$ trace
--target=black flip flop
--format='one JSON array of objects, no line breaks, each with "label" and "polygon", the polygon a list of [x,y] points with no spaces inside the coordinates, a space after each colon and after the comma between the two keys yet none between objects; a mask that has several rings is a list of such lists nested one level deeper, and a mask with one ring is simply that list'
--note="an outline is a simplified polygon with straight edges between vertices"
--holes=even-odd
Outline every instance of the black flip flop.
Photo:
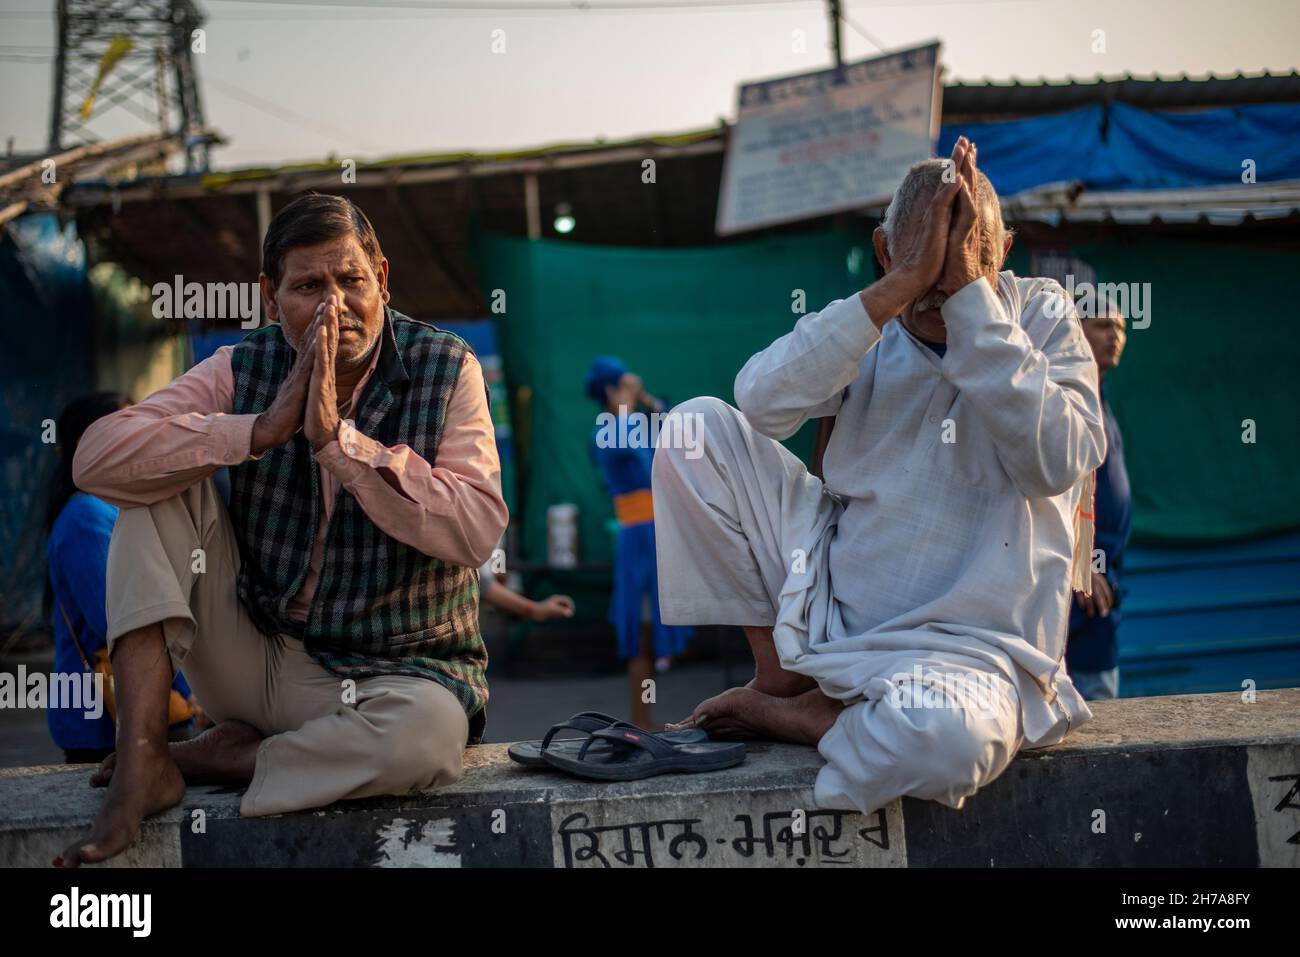
[{"label": "black flip flop", "polygon": [[[526,767],[548,767],[544,754],[549,751],[572,756],[577,755],[592,733],[614,727],[625,727],[637,733],[642,733],[639,728],[600,712],[589,711],[576,714],[568,719],[553,726],[542,740],[514,743],[508,749],[509,758]],[[689,729],[681,731],[668,732],[664,735],[670,742],[683,744],[708,741],[707,733],[700,729]],[[554,740],[556,734],[563,730],[575,730],[583,733],[584,737]],[[602,745],[601,751],[609,749],[610,745]]]},{"label": "black flip flop", "polygon": [[[686,743],[676,743],[669,737],[683,732],[652,733],[629,727],[611,727],[592,732],[574,757],[558,753],[553,749],[544,752],[543,757],[548,765],[580,777],[605,781],[631,781],[666,773],[695,773],[719,770],[736,766],[744,761],[746,750],[744,742],[718,742],[705,740]],[[591,746],[598,741],[612,743],[613,747],[596,749]]]}]

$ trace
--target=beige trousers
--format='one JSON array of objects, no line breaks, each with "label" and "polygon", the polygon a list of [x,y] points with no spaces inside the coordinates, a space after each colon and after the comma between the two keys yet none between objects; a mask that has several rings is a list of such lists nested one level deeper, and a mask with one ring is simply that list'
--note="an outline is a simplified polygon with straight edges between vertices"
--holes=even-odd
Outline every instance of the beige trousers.
[{"label": "beige trousers", "polygon": [[405,676],[378,676],[346,683],[311,658],[300,641],[283,635],[277,643],[258,632],[235,595],[240,556],[227,512],[210,480],[152,506],[121,509],[112,537],[107,568],[108,648],[126,632],[160,622],[174,671],[181,669],[203,708],[215,721],[240,720],[265,735],[257,753],[255,775],[241,802],[241,815],[257,816],[323,806],[335,801],[427,789],[460,780],[468,719],[453,693],[432,680]]}]

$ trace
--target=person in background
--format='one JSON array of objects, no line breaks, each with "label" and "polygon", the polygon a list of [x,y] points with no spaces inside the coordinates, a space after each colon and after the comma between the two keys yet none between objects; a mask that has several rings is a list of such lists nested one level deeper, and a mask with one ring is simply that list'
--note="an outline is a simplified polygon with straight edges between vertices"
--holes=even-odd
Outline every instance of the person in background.
[{"label": "person in background", "polygon": [[575,609],[573,599],[567,595],[555,594],[535,602],[507,587],[497,579],[490,560],[480,568],[480,599],[505,613],[534,622],[542,622],[558,618],[572,618]]},{"label": "person in background", "polygon": [[1122,436],[1105,396],[1105,376],[1119,364],[1126,342],[1126,318],[1113,304],[1099,299],[1093,316],[1082,316],[1081,323],[1096,362],[1100,383],[1102,414],[1108,452],[1096,475],[1095,522],[1096,547],[1104,554],[1104,571],[1092,571],[1090,596],[1076,591],[1070,619],[1066,661],[1068,671],[1078,690],[1089,700],[1110,699],[1118,696],[1119,678],[1117,633],[1121,620],[1120,604],[1122,563],[1131,525],[1131,490],[1125,465]]},{"label": "person in background", "polygon": [[[507,614],[530,621],[543,622],[562,617],[569,618],[573,617],[575,606],[572,598],[566,595],[554,594],[539,602],[535,602],[509,588],[497,576],[497,557],[505,555],[500,546],[479,568],[479,599]],[[498,495],[503,493],[498,479],[497,487]]]},{"label": "person in background", "polygon": [[683,651],[694,630],[688,627],[663,625],[660,614],[651,481],[654,448],[649,427],[637,428],[633,416],[666,412],[667,405],[647,392],[640,377],[631,372],[616,357],[604,356],[595,358],[585,382],[586,393],[599,405],[608,428],[597,424],[589,449],[612,499],[619,528],[615,558],[614,585],[609,618],[616,629],[620,656],[628,661],[631,723],[651,730],[651,710],[643,692],[656,669],[665,670],[672,658]]},{"label": "person in background", "polygon": [[[51,617],[55,651],[53,667],[54,675],[79,675],[93,668],[96,653],[106,646],[105,576],[109,543],[119,509],[96,497],[77,490],[72,480],[72,461],[82,434],[92,422],[132,404],[122,393],[105,391],[76,398],[62,411],[57,423],[59,461],[51,485],[46,523],[48,567],[47,610]],[[78,708],[63,700],[51,700],[46,717],[52,739],[64,752],[66,764],[98,763],[115,749],[115,725],[107,709],[83,698]],[[187,738],[195,725],[205,720],[182,674],[177,671],[171,686],[190,706],[192,716],[171,726],[169,735],[173,740]]]}]

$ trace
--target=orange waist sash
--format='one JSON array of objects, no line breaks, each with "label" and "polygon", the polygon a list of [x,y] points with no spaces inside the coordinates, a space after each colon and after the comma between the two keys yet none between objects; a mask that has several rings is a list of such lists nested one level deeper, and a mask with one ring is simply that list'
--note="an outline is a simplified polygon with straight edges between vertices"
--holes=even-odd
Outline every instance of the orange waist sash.
[{"label": "orange waist sash", "polygon": [[616,516],[620,525],[627,526],[653,521],[653,506],[652,493],[650,489],[641,489],[612,497]]}]

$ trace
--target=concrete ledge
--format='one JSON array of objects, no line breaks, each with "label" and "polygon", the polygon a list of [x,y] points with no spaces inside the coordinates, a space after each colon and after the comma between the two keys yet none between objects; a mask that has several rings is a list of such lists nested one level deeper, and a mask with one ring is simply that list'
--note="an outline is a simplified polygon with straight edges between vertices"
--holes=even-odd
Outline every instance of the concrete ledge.
[{"label": "concrete ledge", "polygon": [[[134,849],[106,866],[436,866],[641,867],[722,866],[1300,866],[1300,689],[1261,692],[1249,705],[1236,694],[1173,696],[1097,703],[1095,721],[1052,749],[1023,752],[1003,775],[958,811],[908,798],[868,816],[814,809],[811,787],[822,760],[814,748],[752,742],[746,764],[730,771],[603,785],[513,765],[500,744],[469,749],[465,779],[441,791],[339,804],[315,811],[255,819],[240,818],[237,791],[191,787],[181,805],[148,820]],[[44,866],[88,825],[99,806],[99,793],[88,788],[88,766],[0,770],[0,866]]]}]

